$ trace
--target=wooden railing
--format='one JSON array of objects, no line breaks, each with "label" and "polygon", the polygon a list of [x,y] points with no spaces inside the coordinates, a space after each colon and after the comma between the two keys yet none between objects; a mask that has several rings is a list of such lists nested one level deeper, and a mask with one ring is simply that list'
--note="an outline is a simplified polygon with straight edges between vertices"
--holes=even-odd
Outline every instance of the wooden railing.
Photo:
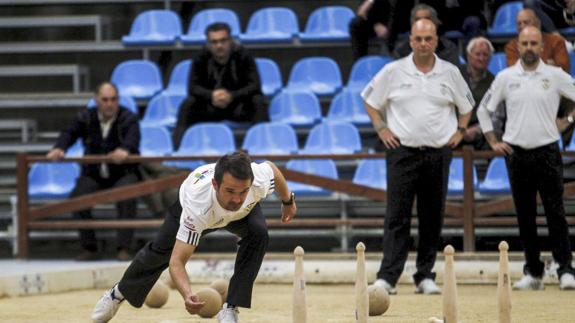
[{"label": "wooden railing", "polygon": [[[98,204],[111,203],[159,192],[180,186],[188,174],[169,175],[161,178],[138,183],[35,207],[30,206],[28,196],[28,168],[30,163],[49,161],[44,157],[19,154],[17,158],[18,222],[18,258],[27,258],[29,245],[29,231],[33,229],[51,230],[60,229],[81,229],[152,228],[159,227],[163,221],[158,219],[144,220],[45,220],[50,217],[88,208]],[[488,216],[515,209],[510,195],[482,202],[476,201],[473,182],[473,160],[489,158],[496,156],[495,152],[485,151],[476,151],[466,147],[459,151],[454,152],[454,156],[463,157],[464,179],[464,193],[461,201],[447,201],[445,209],[445,225],[463,226],[463,241],[464,251],[475,251],[475,226],[508,226],[517,224],[516,216],[506,216],[490,217]],[[387,196],[385,191],[355,184],[348,181],[331,179],[280,168],[288,180],[322,187],[334,191],[367,198],[376,201],[386,201]],[[383,227],[383,218],[350,218],[344,219],[322,218],[297,218],[287,225],[275,219],[267,219],[268,226],[273,227],[284,225],[288,228],[301,227],[316,227],[320,228],[337,226],[358,227]],[[254,155],[252,160],[262,160],[318,159],[349,160],[371,158],[386,158],[384,153],[372,154],[330,155],[288,155],[280,156]],[[219,157],[138,157],[134,156],[128,158],[125,162],[161,162],[167,160],[197,160],[214,161]],[[109,158],[101,156],[88,156],[81,158],[68,158],[61,160],[83,163],[95,163],[110,162]],[[565,197],[575,196],[575,183],[565,184]],[[569,225],[575,225],[575,217],[567,217]],[[538,224],[544,224],[546,219],[538,218]],[[565,153],[574,157],[575,153]]]}]

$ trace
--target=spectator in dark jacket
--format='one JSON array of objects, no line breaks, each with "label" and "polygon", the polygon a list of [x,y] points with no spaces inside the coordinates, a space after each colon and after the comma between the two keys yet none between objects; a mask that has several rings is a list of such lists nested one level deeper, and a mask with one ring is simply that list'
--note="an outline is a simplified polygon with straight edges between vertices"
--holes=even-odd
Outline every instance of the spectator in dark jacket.
[{"label": "spectator in dark jacket", "polygon": [[238,122],[256,122],[266,120],[267,112],[264,107],[259,76],[254,58],[250,55],[240,46],[234,43],[230,35],[230,27],[224,23],[214,23],[206,28],[207,47],[194,58],[189,80],[189,87],[188,96],[181,106],[176,127],[174,131],[174,143],[177,148],[186,129],[195,123],[228,120]]},{"label": "spectator in dark jacket", "polygon": [[[54,148],[47,154],[48,158],[55,160],[63,158],[67,149],[75,143],[78,139],[82,140],[86,155],[106,155],[113,158],[113,163],[91,164],[83,164],[81,174],[70,197],[76,197],[101,190],[137,183],[138,179],[136,174],[137,164],[123,164],[122,161],[131,154],[139,154],[140,133],[138,120],[138,116],[127,109],[118,105],[118,89],[111,83],[103,83],[97,87],[95,99],[97,103],[97,109],[87,109],[80,112],[67,130],[62,132]],[[84,252],[77,257],[78,260],[93,260],[98,258],[96,237],[93,230],[80,230],[80,239]],[[129,250],[134,232],[130,229],[120,229],[117,236],[117,258],[121,260],[130,260]],[[124,219],[134,218],[136,214],[136,199],[122,201],[117,203],[118,217]],[[90,209],[74,212],[74,218],[89,219],[93,218]]]}]

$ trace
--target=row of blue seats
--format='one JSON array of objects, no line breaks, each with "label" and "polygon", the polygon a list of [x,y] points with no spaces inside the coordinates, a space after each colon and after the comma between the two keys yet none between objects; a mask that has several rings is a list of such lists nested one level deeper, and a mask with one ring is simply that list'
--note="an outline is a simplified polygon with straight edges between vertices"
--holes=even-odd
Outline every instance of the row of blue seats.
[{"label": "row of blue seats", "polygon": [[350,8],[342,6],[326,6],[318,8],[311,13],[307,21],[304,31],[300,32],[297,16],[291,9],[283,7],[270,7],[257,10],[250,18],[245,33],[240,33],[240,24],[238,15],[230,9],[204,9],[194,15],[185,34],[183,33],[182,22],[180,18],[175,12],[168,10],[151,10],[140,13],[133,22],[129,35],[122,37],[122,43],[127,46],[158,46],[174,45],[178,40],[185,45],[192,45],[206,43],[205,31],[207,26],[216,22],[225,22],[230,26],[232,37],[238,38],[245,43],[272,42],[292,42],[296,36],[303,42],[328,41],[345,41],[349,39],[348,24],[355,14]]},{"label": "row of blue seats", "polygon": [[[187,95],[188,81],[192,60],[181,61],[173,68],[167,87],[163,89],[163,81],[159,68],[155,63],[145,60],[128,60],[117,65],[112,72],[111,81],[117,85],[122,96],[130,96],[136,99],[149,99],[161,92],[174,95]],[[343,88],[343,82],[339,66],[333,59],[326,57],[306,57],[297,61],[291,70],[286,88],[296,91],[304,89],[309,90],[320,96],[335,94]],[[386,64],[392,60],[390,57],[376,56],[367,56],[354,63],[348,80],[347,87],[359,92],[377,72]],[[263,93],[267,96],[272,96],[280,91],[284,87],[281,72],[276,62],[267,58],[256,58],[256,64],[261,80]]]}]

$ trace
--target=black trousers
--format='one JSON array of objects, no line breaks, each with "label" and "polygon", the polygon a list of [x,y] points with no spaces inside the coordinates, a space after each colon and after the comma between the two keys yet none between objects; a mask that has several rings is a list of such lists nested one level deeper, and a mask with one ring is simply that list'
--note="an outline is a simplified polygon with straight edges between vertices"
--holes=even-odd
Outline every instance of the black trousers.
[{"label": "black trousers", "polygon": [[[164,270],[168,267],[170,258],[175,242],[182,211],[179,200],[171,208],[154,240],[148,243],[138,252],[123,276],[119,283],[118,288],[128,302],[135,307],[141,307],[147,295]],[[269,239],[265,220],[259,202],[245,218],[229,223],[224,229],[240,237],[239,246],[235,262],[234,273],[230,280],[227,299],[227,303],[241,307],[250,308],[253,285],[258,273],[266,251]],[[203,236],[216,230],[207,230],[202,233]]]},{"label": "black trousers", "polygon": [[[139,181],[135,173],[128,173],[117,179],[97,179],[87,176],[83,176],[79,177],[73,190],[70,196],[75,197],[92,193],[105,189],[133,184]],[[137,211],[137,199],[131,199],[118,202],[116,205],[119,219],[131,219],[135,218]],[[90,251],[97,251],[97,242],[94,230],[80,230],[80,241],[83,248]],[[117,249],[129,249],[131,245],[134,229],[119,229],[117,232]],[[91,209],[78,211],[73,213],[74,218],[81,219],[92,219]]]},{"label": "black trousers", "polygon": [[421,149],[402,146],[396,149],[388,149],[386,158],[387,166],[388,197],[383,236],[383,259],[377,277],[385,280],[392,285],[396,284],[399,279],[404,268],[410,246],[410,224],[413,204],[417,196],[417,207],[419,242],[417,248],[416,272],[413,277],[416,284],[427,278],[435,279],[435,275],[432,271],[436,258],[436,254],[439,246],[446,198],[449,169],[452,153],[450,147]]},{"label": "black trousers", "polygon": [[542,277],[544,272],[544,264],[540,259],[540,248],[538,239],[536,219],[537,213],[537,192],[539,192],[546,216],[553,258],[559,265],[557,272],[559,276],[567,272],[575,274],[571,263],[572,257],[563,201],[563,166],[559,148],[557,143],[551,144],[528,150],[516,146],[512,146],[514,153],[506,158],[506,162],[509,175],[512,194],[518,219],[520,238],[523,244],[526,261],[524,272],[536,277]]}]

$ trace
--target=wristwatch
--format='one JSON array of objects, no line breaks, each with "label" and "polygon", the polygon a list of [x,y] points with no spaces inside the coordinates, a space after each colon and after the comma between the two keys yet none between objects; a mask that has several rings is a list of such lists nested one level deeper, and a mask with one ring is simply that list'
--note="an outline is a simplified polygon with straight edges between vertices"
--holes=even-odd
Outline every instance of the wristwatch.
[{"label": "wristwatch", "polygon": [[290,198],[287,200],[283,200],[281,201],[283,205],[289,206],[294,204],[295,200],[295,195],[293,192],[290,194]]},{"label": "wristwatch", "polygon": [[458,127],[457,130],[458,131],[463,135],[466,133],[467,128],[465,127]]},{"label": "wristwatch", "polygon": [[567,116],[567,120],[569,124],[573,124],[575,121],[574,117],[570,114]]}]

